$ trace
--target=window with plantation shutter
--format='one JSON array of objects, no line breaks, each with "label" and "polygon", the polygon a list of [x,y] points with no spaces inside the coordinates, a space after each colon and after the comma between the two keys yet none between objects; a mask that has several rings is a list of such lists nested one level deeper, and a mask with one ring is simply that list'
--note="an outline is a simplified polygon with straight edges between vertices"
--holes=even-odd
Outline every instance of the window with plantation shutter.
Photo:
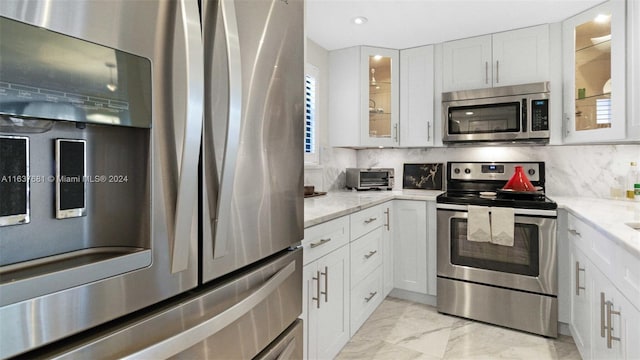
[{"label": "window with plantation shutter", "polygon": [[316,108],[317,94],[317,68],[307,65],[307,70],[305,76],[305,106],[304,119],[305,123],[304,128],[304,153],[305,163],[313,163],[317,164],[319,160],[316,141],[316,118],[317,112]]},{"label": "window with plantation shutter", "polygon": [[596,99],[596,123],[598,128],[607,127],[611,127],[611,99],[606,98],[604,99]]}]

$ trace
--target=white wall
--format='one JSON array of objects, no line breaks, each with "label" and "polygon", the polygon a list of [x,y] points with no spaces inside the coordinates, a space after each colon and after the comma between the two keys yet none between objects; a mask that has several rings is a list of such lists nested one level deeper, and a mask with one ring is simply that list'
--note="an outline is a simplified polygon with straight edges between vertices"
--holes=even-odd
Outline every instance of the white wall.
[{"label": "white wall", "polygon": [[318,68],[319,74],[318,83],[318,89],[316,107],[317,110],[316,119],[318,125],[317,132],[317,142],[320,155],[318,166],[305,166],[305,173],[304,177],[305,185],[314,185],[317,191],[323,191],[334,190],[344,188],[345,184],[345,169],[348,167],[356,167],[356,150],[348,149],[331,148],[329,145],[328,134],[328,78],[329,64],[328,51],[309,39],[306,40],[306,62]]}]

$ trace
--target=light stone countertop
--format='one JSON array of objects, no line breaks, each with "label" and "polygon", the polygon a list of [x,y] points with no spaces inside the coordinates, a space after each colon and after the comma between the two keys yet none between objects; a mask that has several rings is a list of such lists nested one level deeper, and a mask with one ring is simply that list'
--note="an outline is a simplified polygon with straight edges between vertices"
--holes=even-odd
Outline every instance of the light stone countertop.
[{"label": "light stone countertop", "polygon": [[630,253],[640,260],[640,230],[635,230],[624,223],[631,222],[640,222],[640,202],[624,200],[615,200],[592,198],[562,197],[555,197],[551,198],[558,203],[558,207],[566,209],[567,211],[588,224],[608,238],[615,241]]},{"label": "light stone countertop", "polygon": [[[640,202],[591,198],[565,197],[554,197],[551,199],[557,202],[559,208],[564,209],[593,227],[607,237],[615,241],[640,260],[640,231],[632,229],[624,223],[631,222],[640,222]],[[443,191],[423,190],[404,190],[400,191],[342,191],[330,192],[326,195],[304,199],[304,224],[305,228],[309,227],[395,199],[433,201]]]},{"label": "light stone countertop", "polygon": [[328,192],[326,195],[308,198],[304,198],[304,227],[306,228],[346,215],[395,199],[410,200],[435,201],[436,197],[443,191],[425,190],[399,190],[397,191],[342,191]]}]

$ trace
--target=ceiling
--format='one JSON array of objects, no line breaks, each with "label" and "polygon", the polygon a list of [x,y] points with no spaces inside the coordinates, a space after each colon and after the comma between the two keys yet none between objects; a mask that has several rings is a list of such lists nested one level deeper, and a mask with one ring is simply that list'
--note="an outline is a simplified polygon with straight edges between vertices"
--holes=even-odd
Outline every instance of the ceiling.
[{"label": "ceiling", "polygon": [[[357,45],[365,45],[401,49],[525,27],[545,23],[558,22],[603,2],[603,0],[306,0],[306,17],[305,22],[307,37],[329,51]],[[369,21],[362,25],[355,25],[351,20],[358,16],[365,16]]]}]

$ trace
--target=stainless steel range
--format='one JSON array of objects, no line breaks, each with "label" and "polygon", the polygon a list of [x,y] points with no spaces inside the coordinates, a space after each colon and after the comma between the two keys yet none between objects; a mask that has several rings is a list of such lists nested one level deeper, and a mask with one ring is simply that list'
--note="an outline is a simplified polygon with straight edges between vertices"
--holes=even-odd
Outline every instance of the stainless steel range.
[{"label": "stainless steel range", "polygon": [[[437,197],[437,246],[438,260],[437,271],[438,311],[551,337],[557,337],[557,295],[556,224],[557,218],[556,203],[547,198],[544,193],[545,175],[544,162],[449,162],[447,169],[447,192]],[[538,192],[520,192],[499,190],[513,176],[515,165],[521,165]]]}]

